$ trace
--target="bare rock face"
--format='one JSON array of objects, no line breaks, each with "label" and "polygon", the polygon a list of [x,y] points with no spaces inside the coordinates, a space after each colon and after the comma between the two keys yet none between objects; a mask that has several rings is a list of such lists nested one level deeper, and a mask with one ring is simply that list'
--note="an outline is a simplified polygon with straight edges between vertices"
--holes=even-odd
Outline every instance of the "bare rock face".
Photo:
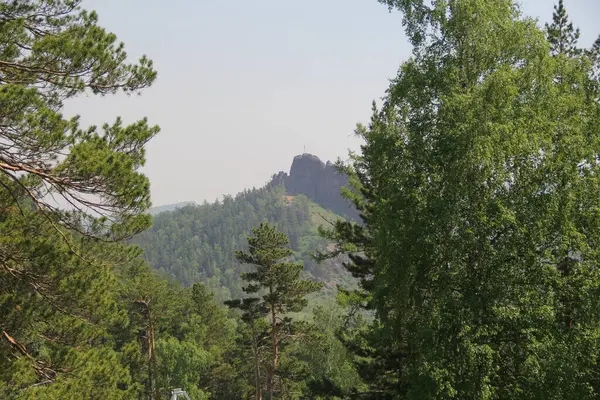
[{"label": "bare rock face", "polygon": [[301,193],[324,208],[332,211],[341,216],[353,219],[358,221],[359,217],[358,213],[350,201],[342,197],[340,192],[342,187],[348,185],[348,178],[337,171],[333,164],[329,162],[323,163],[317,156],[305,153],[294,158],[289,175],[285,172],[281,172],[274,176],[271,185],[284,185],[288,194],[293,196]]}]

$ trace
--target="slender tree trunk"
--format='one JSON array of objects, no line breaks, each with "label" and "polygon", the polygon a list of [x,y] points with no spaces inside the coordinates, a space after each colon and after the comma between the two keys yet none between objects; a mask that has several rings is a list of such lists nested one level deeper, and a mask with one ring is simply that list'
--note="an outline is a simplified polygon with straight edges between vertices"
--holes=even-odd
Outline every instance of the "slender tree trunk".
[{"label": "slender tree trunk", "polygon": [[142,306],[142,311],[145,315],[147,319],[147,338],[146,338],[148,349],[148,400],[154,400],[157,398],[156,393],[156,386],[155,382],[156,376],[156,362],[155,339],[155,335],[150,306],[150,299],[141,299],[134,302]]},{"label": "slender tree trunk", "polygon": [[262,400],[261,384],[260,379],[260,375],[259,364],[258,355],[256,355],[255,358],[255,370],[256,390],[256,394],[255,396],[256,400]]},{"label": "slender tree trunk", "polygon": [[258,346],[254,324],[252,324],[252,331],[253,351],[255,366],[255,384],[256,391],[255,400],[262,400],[262,395],[260,375],[260,362],[259,355]]},{"label": "slender tree trunk", "polygon": [[155,335],[155,331],[149,308],[148,309],[149,331],[149,340],[150,362],[151,390],[151,399],[158,399],[158,396],[156,392],[156,358]]},{"label": "slender tree trunk", "polygon": [[[267,387],[269,398],[269,400],[273,400],[273,395],[274,387],[273,389],[274,378],[277,369],[279,352],[278,345],[279,347],[278,339],[276,317],[276,313],[275,306],[272,304],[270,307],[271,311],[272,325],[272,334],[273,358],[271,367],[268,372]],[[273,291],[272,285],[269,289],[271,295]]]}]

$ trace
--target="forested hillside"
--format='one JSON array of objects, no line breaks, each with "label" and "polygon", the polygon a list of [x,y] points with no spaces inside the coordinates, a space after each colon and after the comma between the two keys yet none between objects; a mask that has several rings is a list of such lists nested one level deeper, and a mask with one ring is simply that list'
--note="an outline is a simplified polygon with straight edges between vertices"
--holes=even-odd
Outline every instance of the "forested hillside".
[{"label": "forested hillside", "polygon": [[[600,79],[600,37],[590,46],[582,46],[562,0],[555,5],[552,21],[543,27],[523,14],[514,0],[379,1],[402,13],[405,31],[414,55],[402,64],[380,105],[373,104],[371,122],[355,130],[363,142],[359,153],[351,153],[341,175],[312,155],[297,156],[290,174],[277,173],[269,184],[211,204],[182,206],[157,215],[152,226],[150,181],[140,170],[146,163],[146,145],[160,130],[143,119],[126,126],[119,117],[110,125],[82,127],[78,117],[65,119],[62,104],[77,95],[135,93],[152,85],[158,75],[147,57],[128,64],[123,44],[99,25],[97,13],[80,8],[80,0],[0,1],[0,368],[0,400],[102,399],[119,400],[166,400],[175,388],[183,388],[193,400],[353,400],[506,400],[600,400]],[[337,190],[348,182],[353,208],[342,202]],[[355,290],[333,289],[336,282],[350,286],[357,279]],[[314,295],[327,297],[327,301],[308,307]],[[325,263],[317,264],[310,255],[316,252]]]},{"label": "forested hillside", "polygon": [[252,228],[264,220],[274,224],[289,237],[294,259],[303,262],[307,273],[313,279],[325,282],[326,287],[333,288],[337,283],[352,284],[352,279],[342,266],[339,259],[318,264],[311,255],[316,251],[325,251],[329,243],[318,234],[317,226],[326,226],[340,218],[311,201],[305,195],[287,196],[283,186],[275,187],[268,186],[260,189],[247,190],[235,196],[225,196],[223,200],[211,204],[191,205],[156,215],[152,227],[134,238],[133,242],[144,248],[144,256],[150,265],[186,285],[203,282],[216,292],[218,298],[222,300],[241,295],[241,282],[240,275],[244,267],[235,260],[234,252],[247,246],[246,239]]}]

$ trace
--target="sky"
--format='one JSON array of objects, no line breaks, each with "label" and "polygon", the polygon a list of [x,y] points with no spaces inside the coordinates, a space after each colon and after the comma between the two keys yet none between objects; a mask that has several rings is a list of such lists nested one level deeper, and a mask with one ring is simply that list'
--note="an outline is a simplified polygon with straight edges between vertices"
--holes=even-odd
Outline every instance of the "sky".
[{"label": "sky", "polygon": [[[65,108],[65,115],[81,114],[82,123],[100,125],[121,116],[128,124],[147,116],[150,123],[161,126],[161,133],[147,145],[147,162],[142,171],[150,178],[153,206],[185,201],[213,201],[225,194],[235,194],[246,188],[261,187],[278,171],[288,171],[294,156],[306,151],[326,160],[346,159],[349,149],[357,150],[360,143],[353,133],[357,123],[369,121],[372,102],[381,98],[401,63],[410,56],[411,48],[404,36],[400,12],[391,12],[375,0],[170,0],[83,0],[83,8],[97,10],[101,25],[118,36],[125,44],[130,59],[135,60],[145,54],[153,61],[158,73],[158,81],[139,96],[83,96],[69,102]],[[569,15],[582,32],[581,45],[590,45],[600,32],[596,22],[600,16],[600,0],[564,0]],[[551,19],[553,0],[521,0],[523,12],[544,22]]]}]

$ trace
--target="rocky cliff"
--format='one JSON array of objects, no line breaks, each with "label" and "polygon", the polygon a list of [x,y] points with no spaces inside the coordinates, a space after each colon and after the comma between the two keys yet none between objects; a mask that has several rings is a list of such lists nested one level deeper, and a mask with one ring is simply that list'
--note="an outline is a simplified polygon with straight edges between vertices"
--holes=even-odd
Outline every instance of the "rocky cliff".
[{"label": "rocky cliff", "polygon": [[289,174],[284,172],[280,172],[274,176],[271,185],[284,185],[288,194],[293,195],[303,194],[321,206],[334,212],[339,215],[357,220],[359,219],[358,213],[348,200],[342,197],[340,193],[341,187],[348,185],[348,178],[337,171],[333,164],[329,162],[325,163],[314,155],[305,153],[294,158]]}]

